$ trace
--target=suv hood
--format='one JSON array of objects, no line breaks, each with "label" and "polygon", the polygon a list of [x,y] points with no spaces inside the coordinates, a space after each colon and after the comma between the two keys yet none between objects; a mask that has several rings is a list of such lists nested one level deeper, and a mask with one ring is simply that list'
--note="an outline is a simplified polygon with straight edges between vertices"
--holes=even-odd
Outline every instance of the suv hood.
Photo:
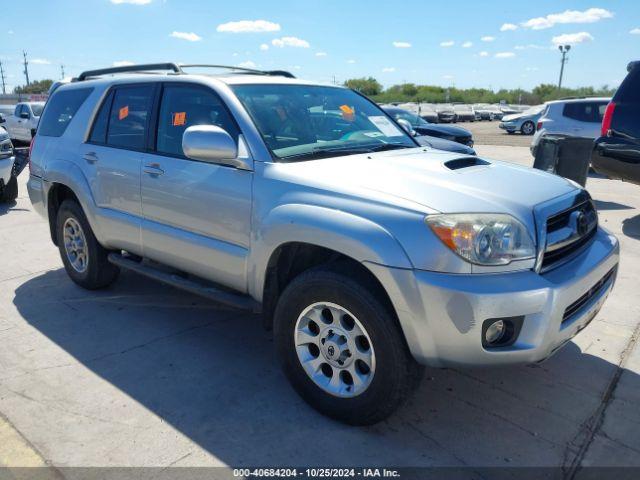
[{"label": "suv hood", "polygon": [[[274,164],[281,179],[330,192],[332,196],[346,195],[371,202],[392,204],[426,213],[453,213],[457,212],[508,213],[530,224],[534,206],[577,189],[573,184],[561,177],[541,171],[508,163],[481,159],[477,157],[419,148],[324,159],[303,162]],[[461,160],[462,168],[452,169],[452,160]],[[466,162],[479,165],[464,166]]]},{"label": "suv hood", "polygon": [[472,136],[471,132],[463,128],[453,126],[438,124],[429,124],[427,125],[420,125],[413,128],[417,131],[423,130],[427,134],[426,132],[436,132],[444,134],[448,136],[455,137],[470,137]]}]

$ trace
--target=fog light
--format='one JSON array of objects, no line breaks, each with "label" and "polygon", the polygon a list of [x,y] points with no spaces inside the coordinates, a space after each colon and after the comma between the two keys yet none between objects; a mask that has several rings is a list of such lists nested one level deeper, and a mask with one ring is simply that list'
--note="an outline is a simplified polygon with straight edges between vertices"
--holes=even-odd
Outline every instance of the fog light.
[{"label": "fog light", "polygon": [[499,320],[492,323],[487,329],[485,333],[485,338],[486,342],[490,345],[500,343],[505,334],[506,330],[505,322],[503,320]]}]

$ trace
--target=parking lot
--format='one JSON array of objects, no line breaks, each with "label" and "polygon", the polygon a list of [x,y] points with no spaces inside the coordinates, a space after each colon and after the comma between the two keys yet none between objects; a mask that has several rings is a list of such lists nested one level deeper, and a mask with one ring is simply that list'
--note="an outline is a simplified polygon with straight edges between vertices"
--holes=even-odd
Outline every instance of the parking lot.
[{"label": "parking lot", "polygon": [[[640,466],[640,346],[640,309],[636,287],[640,281],[640,187],[592,176],[587,186],[597,202],[601,223],[619,237],[622,253],[618,282],[607,304],[589,327],[544,364],[488,370],[427,370],[416,395],[389,420],[370,428],[349,427],[323,417],[301,401],[288,384],[276,363],[270,334],[263,330],[259,316],[243,314],[126,272],[109,290],[91,292],[82,290],[67,278],[45,222],[32,211],[25,187],[27,172],[21,175],[18,203],[0,210],[0,246],[4,263],[0,275],[0,446],[0,465],[48,464],[60,468],[60,475],[72,474],[63,467],[92,466],[226,466],[342,465],[427,466],[566,466],[563,470],[540,471],[540,476],[582,478],[581,465]],[[527,137],[502,133],[495,122],[462,124],[474,131],[478,151],[482,156],[530,164]]]},{"label": "parking lot", "polygon": [[533,136],[522,135],[521,133],[508,134],[505,130],[500,129],[498,126],[500,122],[496,120],[494,121],[483,121],[456,123],[455,125],[466,129],[472,132],[476,145],[483,145],[510,146],[529,147]]}]

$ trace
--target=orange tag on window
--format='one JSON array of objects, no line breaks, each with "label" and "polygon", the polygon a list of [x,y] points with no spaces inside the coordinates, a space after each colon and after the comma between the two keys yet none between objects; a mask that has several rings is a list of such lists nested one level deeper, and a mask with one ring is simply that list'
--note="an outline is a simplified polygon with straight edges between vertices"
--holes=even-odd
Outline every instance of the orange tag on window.
[{"label": "orange tag on window", "polygon": [[339,107],[342,112],[342,116],[345,121],[352,122],[354,119],[355,109],[347,105],[343,105]]},{"label": "orange tag on window", "polygon": [[182,126],[186,124],[186,112],[175,112],[177,113],[173,113],[173,117],[172,122],[173,126]]},{"label": "orange tag on window", "polygon": [[119,120],[122,120],[126,118],[129,114],[129,107],[127,106],[123,106],[125,107],[120,108],[119,113]]}]

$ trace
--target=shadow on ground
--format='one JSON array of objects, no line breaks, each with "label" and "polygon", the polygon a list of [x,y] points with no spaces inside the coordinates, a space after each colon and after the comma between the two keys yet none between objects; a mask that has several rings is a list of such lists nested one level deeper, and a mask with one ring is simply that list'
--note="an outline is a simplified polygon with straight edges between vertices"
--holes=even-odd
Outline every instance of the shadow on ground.
[{"label": "shadow on ground", "polygon": [[622,230],[624,234],[628,236],[636,239],[640,239],[640,215],[636,215],[638,216],[633,217],[623,220],[622,226]]},{"label": "shadow on ground", "polygon": [[[323,465],[463,466],[468,465],[568,465],[580,454],[580,448],[589,438],[590,424],[602,403],[603,392],[618,370],[617,366],[581,351],[572,342],[542,365],[485,370],[428,370],[417,393],[389,420],[373,427],[355,429],[324,418],[301,401],[287,383],[276,362],[270,335],[262,329],[260,317],[220,308],[210,302],[125,272],[109,290],[88,293],[71,283],[62,269],[31,278],[16,289],[14,303],[25,320],[79,362],[228,465]],[[628,371],[630,389],[640,390],[640,379]],[[108,410],[113,400],[96,395],[95,401]],[[166,445],[148,445],[144,448],[166,448]],[[73,375],[64,381],[75,382]]]}]

